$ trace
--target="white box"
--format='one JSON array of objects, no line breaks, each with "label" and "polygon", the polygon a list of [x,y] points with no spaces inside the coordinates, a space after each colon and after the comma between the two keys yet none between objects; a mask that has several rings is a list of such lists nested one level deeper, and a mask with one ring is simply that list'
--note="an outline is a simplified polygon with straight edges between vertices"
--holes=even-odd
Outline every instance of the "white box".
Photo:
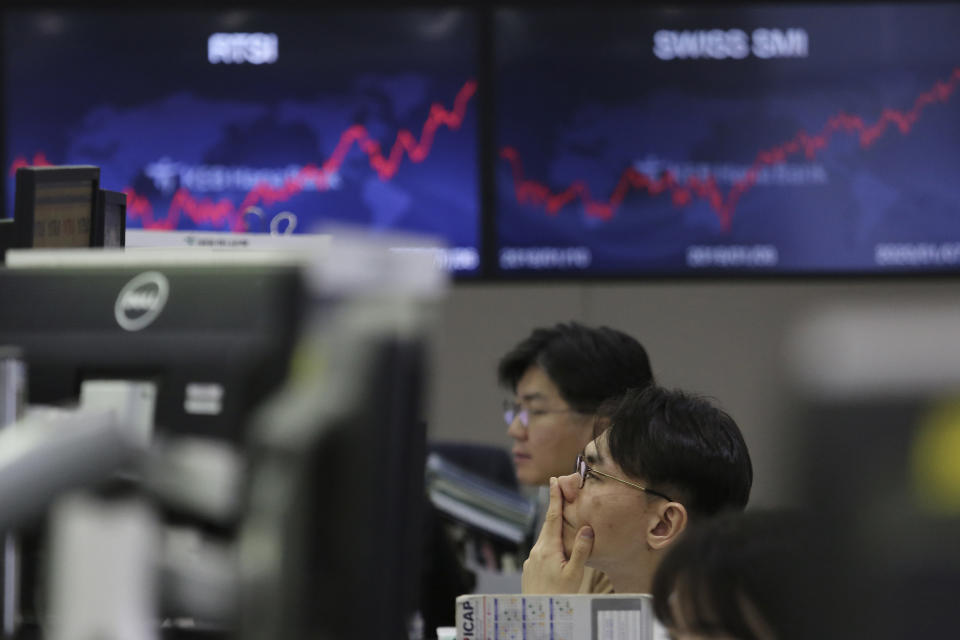
[{"label": "white box", "polygon": [[638,594],[586,594],[566,595],[475,594],[459,596],[456,602],[456,618],[457,640],[655,640],[666,636],[654,619],[651,596]]}]

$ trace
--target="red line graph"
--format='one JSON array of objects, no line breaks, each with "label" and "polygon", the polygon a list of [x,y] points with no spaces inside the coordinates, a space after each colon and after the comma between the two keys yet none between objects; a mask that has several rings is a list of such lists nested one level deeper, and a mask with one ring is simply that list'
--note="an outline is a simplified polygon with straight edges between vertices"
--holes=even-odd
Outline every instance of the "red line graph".
[{"label": "red line graph", "polygon": [[34,155],[32,162],[28,162],[26,158],[22,157],[19,157],[14,160],[8,173],[9,176],[14,176],[17,170],[22,167],[33,166],[53,166],[47,159],[43,152],[39,152]]},{"label": "red line graph", "polygon": [[[174,194],[165,217],[156,218],[150,201],[129,187],[123,189],[127,196],[128,219],[140,219],[145,229],[176,230],[182,214],[198,224],[228,227],[234,231],[244,231],[243,213],[256,204],[267,205],[288,200],[312,184],[318,191],[329,189],[329,177],[337,172],[355,145],[368,156],[370,166],[382,180],[389,180],[397,173],[405,157],[414,163],[421,163],[428,157],[438,129],[443,126],[455,131],[462,125],[470,99],[476,94],[477,82],[471,79],[460,88],[454,100],[453,108],[449,109],[438,103],[432,104],[418,139],[408,130],[400,130],[388,153],[384,154],[379,142],[371,137],[364,125],[352,125],[343,131],[332,154],[320,167],[314,164],[307,165],[277,188],[266,182],[257,183],[245,196],[239,206],[225,198],[215,202],[209,198],[197,199],[185,188],[181,187]],[[50,164],[41,151],[33,157],[33,166],[44,166]],[[14,160],[10,170],[11,176],[20,166],[30,166],[25,157]]]},{"label": "red line graph", "polygon": [[518,151],[510,146],[503,147],[499,155],[511,165],[516,200],[520,203],[543,207],[552,216],[575,200],[580,200],[588,216],[608,221],[614,216],[631,189],[645,191],[652,197],[669,191],[674,205],[680,207],[690,204],[695,197],[707,202],[717,216],[724,230],[730,230],[737,203],[756,183],[758,175],[763,168],[785,162],[788,157],[802,153],[808,159],[813,160],[819,151],[827,149],[835,133],[858,134],[861,148],[869,148],[893,126],[903,134],[908,134],[925,108],[937,102],[946,102],[960,84],[960,66],[945,80],[937,81],[931,88],[918,96],[909,110],[883,109],[878,119],[870,126],[859,116],[840,112],[829,118],[820,132],[814,135],[801,131],[790,140],[769,149],[759,151],[753,163],[742,178],[734,183],[726,194],[722,193],[713,177],[703,178],[693,176],[681,184],[669,171],[654,179],[629,166],[622,174],[609,198],[605,200],[594,198],[584,180],[576,180],[563,190],[556,193],[544,183],[526,178]]}]

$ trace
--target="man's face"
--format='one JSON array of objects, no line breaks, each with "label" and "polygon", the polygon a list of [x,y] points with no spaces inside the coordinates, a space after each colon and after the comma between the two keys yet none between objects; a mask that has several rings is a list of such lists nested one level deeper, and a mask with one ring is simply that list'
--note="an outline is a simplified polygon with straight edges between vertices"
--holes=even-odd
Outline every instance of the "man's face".
[{"label": "man's face", "polygon": [[514,401],[527,416],[527,426],[523,425],[520,417],[515,417],[506,431],[515,441],[512,450],[517,479],[521,484],[540,485],[547,484],[550,478],[568,473],[573,466],[576,456],[592,437],[593,425],[592,416],[574,412],[562,398],[558,389],[543,369],[535,365],[528,368],[517,384]]},{"label": "man's face", "polygon": [[[655,508],[644,492],[610,478],[588,472],[584,485],[580,489],[580,476],[576,472],[560,478],[560,486],[563,497],[563,544],[565,553],[569,558],[578,530],[585,525],[590,525],[594,532],[594,542],[588,565],[603,570],[634,562],[647,552],[646,532],[650,517],[647,510]],[[607,434],[603,433],[595,441],[588,443],[583,451],[588,466],[613,477],[641,484],[640,480],[626,476],[609,455],[607,447]],[[575,458],[571,458],[570,467],[574,466]]]}]

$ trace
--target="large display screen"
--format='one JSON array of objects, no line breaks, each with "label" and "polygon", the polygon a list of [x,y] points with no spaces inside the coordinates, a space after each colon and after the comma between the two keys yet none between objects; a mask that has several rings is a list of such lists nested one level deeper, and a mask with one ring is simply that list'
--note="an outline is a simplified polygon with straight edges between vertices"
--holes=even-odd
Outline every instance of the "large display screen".
[{"label": "large display screen", "polygon": [[3,52],[5,118],[6,216],[12,215],[13,175],[18,165],[85,164],[100,166],[102,186],[127,193],[127,229],[311,233],[328,223],[353,225],[377,231],[401,231],[438,236],[447,246],[446,265],[462,274],[478,272],[480,228],[476,91],[477,24],[474,13],[460,9],[332,11],[237,10],[223,11],[13,10],[4,13]]},{"label": "large display screen", "polygon": [[960,260],[960,5],[845,4],[642,9],[592,7],[543,10],[501,9],[495,15],[497,253],[500,274],[674,275],[721,274],[867,274],[891,272],[958,271]]}]

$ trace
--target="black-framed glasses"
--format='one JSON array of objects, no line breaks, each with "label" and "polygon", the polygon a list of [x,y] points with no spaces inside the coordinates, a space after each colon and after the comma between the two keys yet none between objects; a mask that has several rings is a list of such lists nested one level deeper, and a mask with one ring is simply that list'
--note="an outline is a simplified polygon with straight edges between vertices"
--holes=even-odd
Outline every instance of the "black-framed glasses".
[{"label": "black-framed glasses", "polygon": [[520,404],[505,400],[503,404],[503,414],[505,422],[508,426],[512,424],[514,420],[518,420],[523,427],[529,427],[531,416],[535,416],[558,413],[577,413],[572,409],[542,409],[532,410],[522,407]]},{"label": "black-framed glasses", "polygon": [[663,493],[644,487],[640,485],[599,471],[589,466],[582,453],[576,458],[576,472],[580,478],[579,488],[584,488],[586,477],[590,473],[617,481],[640,490],[663,498],[672,502],[672,498]]}]

